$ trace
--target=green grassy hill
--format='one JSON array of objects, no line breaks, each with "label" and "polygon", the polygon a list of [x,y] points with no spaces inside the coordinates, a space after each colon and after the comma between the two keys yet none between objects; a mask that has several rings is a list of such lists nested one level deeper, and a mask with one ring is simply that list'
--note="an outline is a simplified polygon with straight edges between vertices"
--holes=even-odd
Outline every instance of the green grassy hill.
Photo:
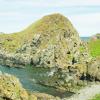
[{"label": "green grassy hill", "polygon": [[16,50],[18,48],[25,42],[27,42],[31,40],[33,35],[32,30],[36,29],[33,27],[37,27],[35,26],[37,25],[33,24],[26,29],[20,32],[9,34],[0,34],[0,43],[2,47],[6,49],[6,50],[11,52]]},{"label": "green grassy hill", "polygon": [[92,100],[100,100],[100,94],[99,94],[95,96]]},{"label": "green grassy hill", "polygon": [[[22,45],[24,44],[22,43],[27,43],[31,41],[33,39],[34,35],[34,33],[39,34],[37,33],[41,34],[45,34],[45,33],[47,34],[52,33],[50,34],[54,34],[56,33],[52,31],[51,33],[51,31],[54,27],[54,29],[58,29],[62,27],[63,28],[67,27],[65,26],[69,27],[71,26],[70,21],[67,20],[67,18],[59,14],[51,14],[53,15],[45,16],[41,19],[31,25],[26,29],[20,32],[15,33],[11,34],[0,34],[0,46],[4,48],[6,50],[10,52],[13,52],[17,50],[15,49],[17,49]],[[67,21],[67,23],[63,23],[65,22]]]},{"label": "green grassy hill", "polygon": [[100,39],[96,39],[98,40],[90,40],[89,43],[89,49],[92,56],[95,57],[100,56]]},{"label": "green grassy hill", "polygon": [[15,49],[18,49],[22,44],[27,42],[27,43],[31,41],[34,34],[38,29],[35,27],[39,27],[37,26],[42,25],[42,21],[40,20],[36,22],[31,25],[26,29],[20,32],[8,34],[0,34],[0,45],[5,49],[10,52],[13,52],[17,50]]},{"label": "green grassy hill", "polygon": [[[96,39],[96,40],[91,39],[89,42],[89,46],[90,52],[93,57],[97,57],[100,56],[100,39]],[[100,100],[100,94],[99,94],[95,96],[92,100]],[[100,37],[100,33],[99,35],[96,35]]]}]

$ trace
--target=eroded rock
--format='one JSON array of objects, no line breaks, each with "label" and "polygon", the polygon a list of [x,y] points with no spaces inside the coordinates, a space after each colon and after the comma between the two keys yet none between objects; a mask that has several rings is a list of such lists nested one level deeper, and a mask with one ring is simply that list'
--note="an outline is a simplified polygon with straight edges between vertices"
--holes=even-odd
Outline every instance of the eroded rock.
[{"label": "eroded rock", "polygon": [[94,59],[90,62],[92,63],[89,63],[88,68],[88,78],[92,81],[96,80],[94,81],[100,81],[100,57],[98,57]]},{"label": "eroded rock", "polygon": [[0,98],[4,100],[30,100],[27,98],[29,98],[28,94],[25,89],[22,88],[22,86],[17,78],[13,76],[6,74],[5,75],[3,74],[1,75],[0,76]]}]

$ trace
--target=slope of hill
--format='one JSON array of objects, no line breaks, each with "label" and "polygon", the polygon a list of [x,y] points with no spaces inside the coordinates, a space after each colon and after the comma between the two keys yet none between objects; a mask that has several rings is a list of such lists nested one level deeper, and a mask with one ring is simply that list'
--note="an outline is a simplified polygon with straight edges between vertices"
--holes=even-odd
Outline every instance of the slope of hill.
[{"label": "slope of hill", "polygon": [[[63,16],[59,14],[53,14],[55,15],[51,15],[43,17],[43,18],[29,26],[28,28],[23,30],[23,31],[15,33],[9,34],[0,34],[0,43],[2,47],[6,49],[6,50],[12,52],[17,50],[15,49],[17,49],[22,45],[25,43],[26,43],[30,42],[33,38],[35,33],[38,34],[45,34],[45,33],[49,35],[49,34],[53,33],[52,34],[58,33],[56,31],[58,31],[56,30],[61,31],[59,30],[57,29],[62,28],[60,29],[64,29],[65,27],[72,28],[68,31],[73,30],[74,33],[75,29],[74,31],[72,27],[71,27],[72,25],[70,24],[70,20],[69,22],[68,19]],[[55,32],[53,31],[54,30],[55,30]],[[62,31],[64,30],[61,30]]]},{"label": "slope of hill", "polygon": [[100,34],[95,34],[97,35],[92,36],[89,42],[89,48],[90,52],[93,57],[97,57],[100,56]]},{"label": "slope of hill", "polygon": [[89,47],[91,55],[94,57],[100,56],[100,40],[94,40],[96,41],[92,40],[90,41],[89,42]]}]

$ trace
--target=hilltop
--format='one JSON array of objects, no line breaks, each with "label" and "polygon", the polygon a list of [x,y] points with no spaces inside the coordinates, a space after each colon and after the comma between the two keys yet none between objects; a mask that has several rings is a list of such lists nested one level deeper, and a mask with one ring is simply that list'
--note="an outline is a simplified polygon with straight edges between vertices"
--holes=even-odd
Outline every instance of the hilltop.
[{"label": "hilltop", "polygon": [[[45,16],[39,20],[32,24],[27,28],[20,32],[8,34],[0,34],[0,46],[1,46],[6,50],[10,52],[14,52],[19,48],[25,43],[30,43],[28,42],[32,41],[33,38],[35,34],[48,34],[46,35],[52,34],[56,34],[57,32],[57,31],[61,31],[60,28],[63,29],[62,32],[66,26],[67,27],[70,29],[66,31],[68,31],[73,30],[74,33],[75,29],[74,31],[71,24],[70,22],[67,18],[60,14],[51,14],[53,15]],[[55,31],[53,31],[54,29]]]}]

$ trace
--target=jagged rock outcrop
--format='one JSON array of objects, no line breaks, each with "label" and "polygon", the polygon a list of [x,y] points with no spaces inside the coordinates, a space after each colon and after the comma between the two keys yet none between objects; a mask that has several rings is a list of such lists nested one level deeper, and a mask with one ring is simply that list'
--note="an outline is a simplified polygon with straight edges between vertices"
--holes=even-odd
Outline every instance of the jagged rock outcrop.
[{"label": "jagged rock outcrop", "polygon": [[[51,70],[49,74],[48,73],[49,80],[43,80],[39,82],[46,85],[48,85],[53,86],[59,88],[64,88],[68,91],[71,87],[72,88],[71,90],[79,84],[80,86],[80,79],[83,75],[85,78],[87,71],[87,63],[90,62],[91,58],[89,57],[88,50],[86,46],[86,44],[82,43],[82,42],[79,37],[78,33],[73,26],[69,20],[65,17],[59,14],[51,14],[53,15],[46,16],[41,19],[35,26],[29,28],[30,30],[31,31],[26,31],[29,29],[24,30],[25,34],[23,34],[23,38],[22,45],[18,46],[20,48],[14,47],[18,48],[14,52],[7,54],[4,52],[3,55],[1,50],[0,55],[0,64],[10,66],[23,66],[30,65],[34,67],[39,67],[50,68]],[[7,49],[5,50],[10,49],[4,46],[6,45],[5,41],[4,44],[2,44],[1,48],[4,47]],[[29,41],[26,37],[29,35],[30,36]],[[8,44],[13,42],[7,40],[8,42]],[[18,33],[14,34],[17,36]],[[18,35],[19,37],[20,39],[20,35]],[[53,73],[52,71],[53,68]]]},{"label": "jagged rock outcrop", "polygon": [[88,79],[92,81],[95,80],[96,81],[100,81],[100,57],[98,57],[94,59],[89,63],[88,74]]},{"label": "jagged rock outcrop", "polygon": [[27,54],[24,54],[24,55],[20,53],[17,53],[13,54],[15,53],[10,53],[10,54],[3,50],[0,50],[0,64],[3,65],[9,66],[12,67],[21,67],[22,68],[27,65],[31,63],[30,62],[31,58],[30,59],[31,56]]},{"label": "jagged rock outcrop", "polygon": [[23,89],[21,84],[20,84],[18,79],[13,76],[7,74],[3,75],[4,74],[0,75],[0,100],[29,100],[28,93],[24,90],[26,89]]}]

